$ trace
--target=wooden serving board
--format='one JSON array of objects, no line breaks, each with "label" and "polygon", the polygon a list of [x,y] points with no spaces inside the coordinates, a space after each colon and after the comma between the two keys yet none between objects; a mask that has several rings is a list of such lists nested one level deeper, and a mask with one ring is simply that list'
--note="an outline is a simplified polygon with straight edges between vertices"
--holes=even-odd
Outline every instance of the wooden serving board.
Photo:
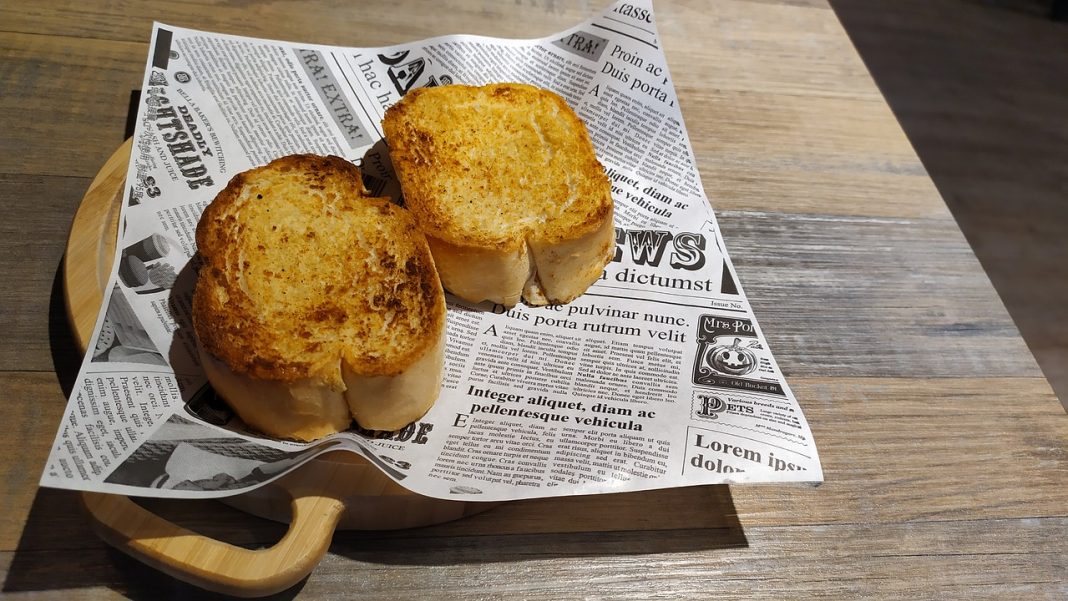
[{"label": "wooden serving board", "polygon": [[[259,516],[291,524],[287,534],[269,549],[249,550],[196,534],[148,511],[125,496],[86,492],[82,496],[97,531],[106,542],[147,564],[180,579],[214,591],[243,596],[263,596],[284,590],[307,576],[325,554],[335,529],[394,529],[429,525],[457,519],[492,508],[496,503],[474,503],[428,498],[406,490],[353,452],[337,451],[324,454],[279,480],[248,493],[222,499],[226,503]],[[66,250],[63,272],[67,310],[76,341],[84,352],[88,346],[110,276],[115,253],[121,204],[132,144],[129,139],[108,160],[89,187],[74,218]]]}]

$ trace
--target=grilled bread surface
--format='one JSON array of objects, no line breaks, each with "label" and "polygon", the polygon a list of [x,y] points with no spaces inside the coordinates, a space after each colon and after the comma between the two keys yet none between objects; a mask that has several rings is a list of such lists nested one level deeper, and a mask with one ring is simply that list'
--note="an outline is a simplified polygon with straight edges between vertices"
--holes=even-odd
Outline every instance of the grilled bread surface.
[{"label": "grilled bread surface", "polygon": [[383,124],[391,158],[401,184],[406,204],[429,239],[444,286],[462,298],[477,302],[485,299],[511,306],[522,296],[532,304],[571,301],[600,276],[613,251],[613,209],[609,182],[597,158],[584,125],[559,95],[529,85],[503,83],[477,87],[454,85],[414,90],[387,110]]},{"label": "grilled bread surface", "polygon": [[[346,428],[353,416],[366,429],[394,429],[419,417],[435,401],[440,385],[445,319],[444,297],[429,248],[409,212],[385,199],[368,197],[356,166],[338,157],[291,155],[235,176],[204,212],[195,235],[203,259],[193,300],[193,321],[209,378],[247,423],[271,435],[306,440]],[[371,383],[379,399],[362,398]]]}]

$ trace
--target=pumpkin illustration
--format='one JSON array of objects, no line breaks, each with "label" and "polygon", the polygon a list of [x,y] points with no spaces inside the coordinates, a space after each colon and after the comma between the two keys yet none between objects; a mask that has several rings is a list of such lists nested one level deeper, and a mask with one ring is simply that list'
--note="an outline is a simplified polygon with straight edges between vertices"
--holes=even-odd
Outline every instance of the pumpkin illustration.
[{"label": "pumpkin illustration", "polygon": [[722,373],[733,375],[745,375],[755,370],[757,363],[755,354],[750,349],[741,347],[741,338],[735,338],[732,346],[721,345],[710,348],[708,356],[708,363],[716,370]]}]

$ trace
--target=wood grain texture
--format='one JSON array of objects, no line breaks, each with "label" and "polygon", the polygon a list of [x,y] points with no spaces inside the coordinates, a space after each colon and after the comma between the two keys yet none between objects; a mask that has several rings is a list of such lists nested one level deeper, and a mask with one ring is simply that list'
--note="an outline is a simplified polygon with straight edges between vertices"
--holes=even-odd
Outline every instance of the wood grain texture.
[{"label": "wood grain texture", "polygon": [[[130,90],[140,88],[147,45],[105,40],[93,40],[4,32],[0,32],[0,75],[5,83],[4,95],[0,98],[5,133],[0,144],[0,174],[30,174],[39,176],[92,177],[113,149],[124,140],[123,129]],[[86,153],[87,148],[108,150]]]},{"label": "wood grain texture", "polygon": [[1068,39],[1063,25],[1033,13],[1048,10],[1048,4],[1013,1],[986,6],[980,3],[903,1],[873,7],[862,1],[834,0],[835,7],[937,185],[1064,406],[1068,407],[1068,258],[1068,164],[1062,159],[1068,152],[1068,123],[1063,116],[1068,103],[1068,88],[1059,74],[1068,73]]},{"label": "wood grain texture", "polygon": [[1037,366],[996,296],[990,294],[990,284],[952,221],[720,211],[719,218],[726,243],[771,346],[787,376],[834,375],[912,376],[1038,375]]},{"label": "wood grain texture", "polygon": [[[39,475],[33,466],[42,466],[47,455],[67,401],[56,381],[55,374],[44,372],[20,372],[0,371],[0,384],[3,418],[10,436],[0,436],[0,451],[5,459],[0,464],[0,503],[7,510],[0,512],[0,550],[14,550],[35,496]],[[47,435],[50,424],[52,433]]]},{"label": "wood grain texture", "polygon": [[[948,211],[923,200],[934,192],[923,168],[883,102],[876,100],[809,96],[788,96],[776,93],[704,91],[687,95],[684,87],[679,96],[684,106],[688,100],[706,109],[685,114],[687,127],[702,134],[690,136],[708,196],[717,210],[765,210],[779,212],[801,212],[818,204],[820,212],[852,215],[917,217],[946,219]],[[732,187],[742,177],[756,183],[746,194],[735,191]],[[907,195],[895,195],[890,180],[896,186],[909,186]],[[770,197],[761,184],[766,180],[781,182],[770,187]],[[713,177],[727,172],[732,174],[726,178]],[[813,180],[822,182],[811,187]]]},{"label": "wood grain texture", "polygon": [[[542,598],[579,596],[581,591],[606,597],[646,598],[657,590],[684,598],[708,586],[707,574],[715,574],[718,594],[773,598],[786,593],[831,598],[864,594],[927,596],[924,592],[992,599],[1007,581],[1030,598],[1056,598],[1056,584],[1068,577],[1062,559],[1068,534],[1063,493],[1068,464],[1062,445],[1068,427],[1042,378],[964,379],[798,378],[793,383],[817,429],[828,481],[820,487],[705,487],[511,503],[463,521],[430,528],[374,534],[338,535],[330,553],[305,586],[305,594],[336,598],[349,594],[345,583],[356,582],[374,598],[479,591],[479,595]],[[3,538],[12,563],[6,578],[6,592],[65,589],[70,586],[148,587],[149,578],[122,559],[110,555],[89,532],[72,493],[38,491],[29,516],[11,523],[27,525],[16,548],[9,531]],[[155,502],[153,509],[198,531],[244,546],[271,544],[281,535],[279,527],[212,502]],[[39,439],[51,434],[49,415],[39,416],[27,405],[15,419]],[[39,566],[58,560],[74,568],[58,582]],[[994,391],[1034,403],[991,403]],[[799,582],[760,575],[765,571],[786,571]],[[164,589],[179,595],[190,590],[172,581]],[[923,574],[922,585],[902,574]],[[38,376],[38,386],[45,389],[53,384]]]},{"label": "wood grain texture", "polygon": [[[405,600],[414,597],[500,599],[547,599],[580,598],[640,600],[654,598],[781,599],[785,597],[813,599],[874,598],[1002,599],[1008,597],[1051,601],[1064,598],[1063,535],[1068,525],[1063,517],[972,522],[956,521],[909,524],[840,525],[820,527],[747,527],[744,543],[722,544],[721,531],[704,529],[598,534],[397,538],[389,534],[337,540],[311,577],[278,598],[352,599],[356,590],[361,598]],[[8,566],[7,597],[38,597],[42,589],[56,591],[51,596],[68,599],[150,596],[155,599],[204,598],[202,593],[183,583],[149,572],[98,543],[75,552],[37,550],[18,555],[0,551],[0,567]],[[59,575],[45,567],[60,560],[69,568]]]},{"label": "wood grain texture", "polygon": [[[1068,457],[1062,442],[1068,439],[1068,422],[1043,378],[887,378],[801,377],[790,380],[813,426],[827,478],[820,487],[794,486],[703,487],[508,503],[480,516],[422,530],[443,535],[565,532],[646,529],[727,528],[736,519],[744,526],[816,525],[849,522],[879,522],[1067,516],[1063,488],[1068,472]],[[18,404],[7,412],[23,440],[39,441],[35,447],[24,449],[13,440],[0,449],[25,461],[43,461],[62,407],[59,402]],[[3,374],[6,386],[27,398],[60,398],[49,374],[7,374]],[[197,507],[182,516],[182,501],[161,509],[184,525],[188,519],[212,520]],[[10,530],[0,531],[0,549],[10,550],[23,517],[13,516]],[[5,494],[24,494],[26,481],[13,483]],[[4,480],[18,479],[18,469],[5,466]],[[65,528],[57,528],[52,536],[64,537]],[[23,475],[23,480],[36,480],[36,474]]]},{"label": "wood grain texture", "polygon": [[65,250],[62,270],[63,292],[68,321],[79,349],[85,350],[89,345],[114,263],[122,201],[132,145],[132,138],[121,145],[107,160],[89,186],[73,218]]},{"label": "wood grain texture", "polygon": [[[714,5],[698,0],[655,4],[658,28],[675,84],[678,88],[748,92],[772,92],[788,96],[808,95],[878,99],[879,95],[863,63],[855,53],[836,16],[823,1],[799,2],[765,1],[755,5],[751,0],[719,0]],[[683,98],[684,115],[689,115]],[[752,60],[758,56],[765,60]]]},{"label": "wood grain texture", "polygon": [[[315,598],[616,598],[829,599],[858,598],[1063,599],[1067,594],[1068,421],[1033,360],[834,13],[822,0],[662,1],[656,4],[658,23],[703,180],[758,318],[813,427],[828,479],[822,486],[704,487],[510,503],[469,519],[426,528],[338,536],[312,577],[277,596]],[[520,37],[545,35],[571,26],[608,3],[413,1],[352,5],[323,0],[263,2],[53,2],[0,6],[0,196],[0,268],[7,279],[0,297],[0,419],[15,434],[0,438],[0,589],[5,597],[61,599],[201,597],[200,592],[117,553],[93,535],[75,493],[35,488],[77,359],[57,297],[55,276],[77,200],[123,135],[128,93],[140,85],[151,19],[245,35],[351,45],[374,45],[458,32]],[[274,544],[286,529],[215,502],[147,502],[148,507],[185,527],[249,549]],[[1043,103],[1055,97],[1036,83],[1021,83]],[[1003,176],[994,148],[981,169]],[[964,200],[980,195],[992,180],[975,179]],[[915,105],[933,119],[940,107]]]},{"label": "wood grain texture", "polygon": [[[134,0],[88,3],[75,0],[57,0],[28,11],[17,5],[5,5],[0,12],[4,30],[81,39],[103,39],[147,44],[153,21],[194,28],[204,28],[207,23],[214,29],[240,35],[299,41],[314,33],[317,43],[350,46],[379,46],[399,43],[449,32],[512,37],[526,37],[549,34],[562,25],[571,26],[610,3],[602,2],[556,2],[552,0],[532,0],[510,3],[473,3],[462,0],[414,0],[401,4],[372,3],[342,4],[328,0],[285,0],[257,6],[239,0],[214,2],[210,5],[159,2],[147,3]],[[433,14],[433,19],[419,18]]]},{"label": "wood grain texture", "polygon": [[[89,182],[88,178],[9,174],[0,176],[0,258],[0,282],[4,282],[4,291],[0,308],[0,328],[5,340],[0,346],[0,370],[32,370],[49,371],[54,369],[49,338],[50,311],[54,309],[49,302],[63,250],[60,241],[65,240],[74,210]],[[63,319],[61,305],[57,305],[59,320]]]}]

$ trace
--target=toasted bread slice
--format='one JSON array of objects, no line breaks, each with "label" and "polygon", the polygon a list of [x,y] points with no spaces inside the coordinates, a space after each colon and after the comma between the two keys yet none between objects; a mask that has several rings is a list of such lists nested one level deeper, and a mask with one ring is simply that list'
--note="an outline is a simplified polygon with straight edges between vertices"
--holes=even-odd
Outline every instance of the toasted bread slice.
[{"label": "toasted bread slice", "polygon": [[364,428],[379,430],[399,429],[422,415],[435,401],[440,390],[445,336],[445,299],[427,243],[408,211],[381,198],[369,198],[357,167],[341,158],[294,154],[235,176],[205,211],[195,234],[202,261],[193,301],[193,321],[206,373],[217,390],[249,425],[272,436],[308,440],[348,428],[353,417]]},{"label": "toasted bread slice", "polygon": [[511,307],[522,297],[530,304],[566,303],[583,293],[602,273],[614,250],[613,208],[610,184],[597,158],[584,125],[562,98],[551,92],[527,85],[506,83],[477,87],[453,85],[413,90],[386,111],[383,127],[407,206],[427,236],[445,289],[473,303],[488,300]]}]

